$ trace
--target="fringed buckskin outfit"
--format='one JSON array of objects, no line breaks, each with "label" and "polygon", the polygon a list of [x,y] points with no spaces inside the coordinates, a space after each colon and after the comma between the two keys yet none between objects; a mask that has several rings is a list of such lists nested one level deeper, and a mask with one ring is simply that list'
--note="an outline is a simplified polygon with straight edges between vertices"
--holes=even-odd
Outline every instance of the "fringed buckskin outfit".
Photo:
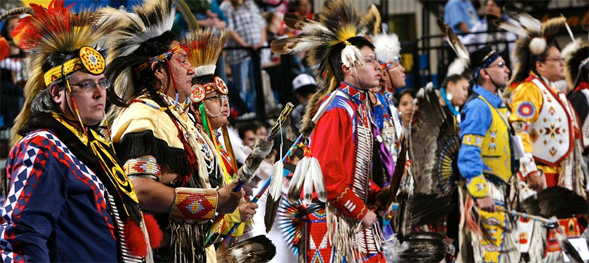
[{"label": "fringed buckskin outfit", "polygon": [[[173,196],[157,196],[163,193],[151,193],[147,195],[139,195],[140,202],[163,202],[152,198],[173,199],[173,203],[168,204],[168,212],[158,213],[151,211],[156,217],[164,234],[161,248],[154,251],[156,261],[171,262],[216,262],[215,248],[211,244],[213,240],[206,240],[217,208],[217,190],[210,186],[209,167],[214,179],[218,179],[214,172],[217,165],[213,144],[205,136],[201,135],[188,116],[188,105],[178,101],[180,88],[185,88],[186,83],[176,83],[177,79],[187,80],[186,75],[194,74],[194,69],[190,63],[186,61],[186,46],[179,44],[176,38],[170,31],[174,22],[175,10],[171,1],[147,0],[140,5],[133,7],[133,13],[117,10],[109,12],[118,13],[122,29],[112,38],[113,44],[108,53],[109,65],[106,76],[115,84],[111,91],[117,97],[107,116],[107,123],[111,124],[111,137],[119,157],[123,161],[126,174],[134,180],[143,181],[150,180],[165,186],[155,185],[155,189],[173,188]],[[164,81],[156,77],[156,72],[151,67],[156,65],[168,72],[168,88],[175,90],[175,99],[163,93]]]},{"label": "fringed buckskin outfit", "polygon": [[[112,139],[116,147],[118,156],[125,162],[125,169],[131,177],[139,172],[131,167],[140,160],[136,157],[145,156],[153,156],[160,167],[168,167],[174,173],[179,175],[173,182],[160,182],[176,189],[176,197],[169,213],[155,214],[157,220],[165,233],[162,248],[156,251],[156,259],[178,261],[185,259],[189,260],[194,255],[194,259],[205,261],[205,250],[208,246],[205,241],[205,236],[209,229],[216,210],[217,200],[216,190],[210,186],[208,177],[207,166],[218,164],[213,161],[206,161],[203,146],[210,148],[211,144],[207,144],[208,139],[199,133],[183,108],[179,106],[171,109],[172,117],[165,112],[150,106],[157,104],[146,96],[139,96],[111,125]],[[182,143],[180,136],[185,139],[188,145]],[[196,251],[191,257],[190,251]],[[166,101],[172,101],[168,96]]]}]

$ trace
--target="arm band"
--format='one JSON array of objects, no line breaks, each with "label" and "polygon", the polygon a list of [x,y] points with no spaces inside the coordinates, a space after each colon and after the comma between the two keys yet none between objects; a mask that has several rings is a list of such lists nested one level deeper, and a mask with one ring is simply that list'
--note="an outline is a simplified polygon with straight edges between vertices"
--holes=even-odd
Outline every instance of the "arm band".
[{"label": "arm band", "polygon": [[206,221],[214,218],[217,206],[217,191],[213,189],[188,188],[180,187],[175,189],[175,196],[171,211],[170,217],[173,219],[185,221]]},{"label": "arm band", "polygon": [[156,159],[152,157],[140,157],[142,158],[130,159],[124,164],[123,169],[126,175],[131,178],[135,177],[150,178],[155,180],[159,182],[161,177],[161,172],[160,167],[157,163]]}]

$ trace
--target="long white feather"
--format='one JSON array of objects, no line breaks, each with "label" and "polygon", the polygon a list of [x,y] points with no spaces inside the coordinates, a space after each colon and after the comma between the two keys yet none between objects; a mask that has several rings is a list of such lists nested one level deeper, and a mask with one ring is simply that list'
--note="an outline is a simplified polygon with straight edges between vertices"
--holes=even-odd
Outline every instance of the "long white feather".
[{"label": "long white feather", "polygon": [[283,170],[283,164],[281,160],[278,160],[274,165],[272,168],[272,172],[271,174],[272,178],[269,186],[268,193],[269,194],[271,199],[275,201],[279,200],[282,194],[282,190]]},{"label": "long white feather", "polygon": [[312,203],[313,191],[313,185],[314,185],[313,181],[315,177],[314,173],[316,173],[316,171],[312,169],[310,169],[311,167],[311,157],[306,157],[310,160],[307,161],[307,168],[308,168],[304,173],[305,180],[303,188],[303,203],[306,204],[310,204]]},{"label": "long white feather", "polygon": [[456,74],[460,75],[465,72],[465,71],[467,67],[468,61],[464,61],[466,60],[460,58],[456,58],[449,66],[448,69],[447,76],[455,75]]},{"label": "long white feather", "polygon": [[327,193],[325,187],[324,179],[323,176],[319,162],[316,158],[312,157],[310,157],[309,164],[309,169],[308,169],[312,176],[314,188],[316,193],[317,193],[318,200],[322,202],[326,202],[327,200]]},{"label": "long white feather", "polygon": [[499,24],[499,28],[500,28],[513,33],[520,37],[525,37],[527,36],[527,32],[526,31],[523,27],[519,25],[515,25],[509,22],[506,21]]},{"label": "long white feather", "polygon": [[295,202],[299,200],[302,187],[303,183],[305,179],[304,174],[304,172],[306,172],[308,165],[308,158],[303,158],[303,159],[299,161],[295,170],[289,186],[289,189],[287,197],[289,201],[294,203]]},{"label": "long white feather", "polygon": [[540,20],[536,19],[530,15],[526,13],[520,13],[518,16],[518,22],[525,28],[529,31],[537,32],[541,32],[542,24]]},{"label": "long white feather", "polygon": [[311,20],[305,20],[305,25],[303,29],[303,33],[309,34],[313,35],[318,33],[316,32],[323,32],[327,34],[333,34],[332,32],[323,25],[321,23]]}]

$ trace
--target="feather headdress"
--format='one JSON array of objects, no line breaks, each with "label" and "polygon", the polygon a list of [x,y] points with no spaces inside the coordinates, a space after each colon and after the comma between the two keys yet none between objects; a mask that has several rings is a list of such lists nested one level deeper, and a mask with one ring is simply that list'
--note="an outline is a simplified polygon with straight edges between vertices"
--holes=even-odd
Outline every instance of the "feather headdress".
[{"label": "feather headdress", "polygon": [[114,33],[110,39],[111,45],[108,50],[106,76],[112,84],[108,91],[107,95],[110,101],[120,107],[111,107],[108,112],[105,119],[107,124],[111,124],[114,119],[128,104],[133,99],[143,90],[135,86],[137,82],[144,81],[136,75],[141,72],[138,68],[147,68],[151,61],[162,60],[169,57],[179,50],[179,48],[160,54],[155,54],[156,50],[153,50],[154,54],[137,54],[140,47],[151,41],[156,41],[161,37],[167,33],[171,35],[170,31],[173,25],[175,14],[175,10],[172,6],[172,1],[146,0],[140,5],[133,6],[134,12],[127,12],[124,10],[109,8],[102,9],[106,13],[112,13],[120,27],[118,31]]},{"label": "feather headdress", "polygon": [[398,36],[394,33],[389,35],[385,33],[374,36],[373,39],[373,43],[375,47],[375,53],[376,57],[381,65],[383,69],[385,69],[399,62],[399,57],[401,49],[401,45]]},{"label": "feather headdress", "polygon": [[574,46],[571,51],[566,54],[563,50],[563,57],[565,57],[565,76],[568,83],[570,90],[576,88],[579,84],[583,70],[581,69],[585,68],[585,75],[589,70],[589,42],[584,42],[579,39],[575,42],[570,43]]},{"label": "feather headdress", "polygon": [[[133,75],[136,68],[141,64],[149,61],[153,57],[142,55],[138,55],[134,54],[143,43],[156,38],[171,30],[174,21],[175,11],[172,7],[172,1],[146,0],[140,5],[133,6],[134,13],[124,11],[111,8],[103,9],[103,12],[113,13],[121,27],[110,39],[112,43],[108,51],[107,62],[108,66],[106,75],[113,84],[114,93],[110,92],[109,95],[115,95],[119,98],[110,97],[113,101],[124,102],[116,104],[122,106],[135,95],[139,92],[135,86]],[[155,56],[160,54],[152,54]]]},{"label": "feather headdress", "polygon": [[[43,72],[42,67],[48,56],[55,53],[71,53],[86,47],[96,51],[92,47],[109,33],[116,31],[117,25],[112,22],[109,15],[88,10],[77,14],[69,12],[71,6],[65,7],[63,1],[53,0],[46,9],[38,4],[29,4],[34,15],[23,18],[18,23],[13,33],[13,38],[20,48],[27,52],[30,66],[28,70],[29,78],[25,87],[25,105],[16,119],[13,128],[14,134],[11,141],[13,145],[20,139],[18,132],[31,117],[31,104],[38,93],[54,81],[50,75],[48,83],[46,77],[48,72]],[[64,77],[84,67],[79,59],[75,61],[71,60],[70,68],[66,69],[66,64],[62,69],[58,69],[56,74],[59,78]],[[95,55],[102,57],[97,51]],[[28,8],[26,12],[31,12]]]},{"label": "feather headdress", "polygon": [[279,54],[288,54],[306,51],[310,67],[315,68],[315,75],[318,81],[319,91],[311,98],[307,112],[303,118],[302,131],[309,130],[311,118],[315,115],[319,102],[335,89],[337,83],[334,71],[329,59],[335,46],[346,45],[340,53],[343,64],[350,66],[356,63],[363,65],[362,56],[358,48],[348,42],[350,38],[368,35],[374,28],[374,20],[367,17],[361,17],[350,2],[346,0],[333,0],[327,2],[322,12],[317,14],[318,21],[313,21],[294,14],[286,13],[284,20],[287,26],[296,30],[302,30],[304,34],[289,38],[274,40],[271,45],[272,51]]},{"label": "feather headdress", "polygon": [[222,49],[229,37],[230,33],[228,30],[221,30],[209,28],[200,30],[190,31],[187,37],[188,59],[195,68],[195,76],[197,77],[214,74],[217,61],[223,49]]},{"label": "feather headdress", "polygon": [[554,41],[559,29],[564,26],[567,18],[561,17],[557,17],[549,19],[543,23],[526,13],[521,13],[510,10],[504,10],[506,14],[520,24],[515,25],[506,21],[500,22],[499,28],[512,32],[519,36],[515,44],[514,55],[516,59],[514,73],[510,81],[511,83],[516,82],[520,82],[527,78],[532,67],[530,59],[533,56],[539,56],[546,52],[547,50]]}]

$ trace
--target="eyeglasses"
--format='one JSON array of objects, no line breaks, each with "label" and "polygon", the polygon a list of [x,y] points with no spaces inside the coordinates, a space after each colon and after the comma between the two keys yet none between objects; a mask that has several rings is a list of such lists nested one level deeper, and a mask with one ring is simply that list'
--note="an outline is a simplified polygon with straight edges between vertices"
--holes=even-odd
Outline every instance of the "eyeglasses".
[{"label": "eyeglasses", "polygon": [[502,61],[499,62],[495,65],[490,65],[489,67],[497,66],[499,68],[503,68],[505,67],[505,63]]},{"label": "eyeglasses", "polygon": [[100,87],[101,90],[105,90],[106,89],[110,86],[110,82],[107,80],[100,80],[99,82],[87,81],[80,83],[70,83],[71,86],[77,86],[81,88],[84,92],[90,92],[94,90],[97,86]]},{"label": "eyeglasses", "polygon": [[371,56],[367,57],[364,60],[365,64],[371,64],[377,62],[375,58]]},{"label": "eyeglasses", "polygon": [[205,100],[209,100],[222,101],[227,101],[229,100],[227,95],[214,95],[216,96],[212,96],[208,98],[205,98]]},{"label": "eyeglasses", "polygon": [[548,58],[543,61],[554,61],[559,62],[563,62],[566,60],[563,58]]}]

